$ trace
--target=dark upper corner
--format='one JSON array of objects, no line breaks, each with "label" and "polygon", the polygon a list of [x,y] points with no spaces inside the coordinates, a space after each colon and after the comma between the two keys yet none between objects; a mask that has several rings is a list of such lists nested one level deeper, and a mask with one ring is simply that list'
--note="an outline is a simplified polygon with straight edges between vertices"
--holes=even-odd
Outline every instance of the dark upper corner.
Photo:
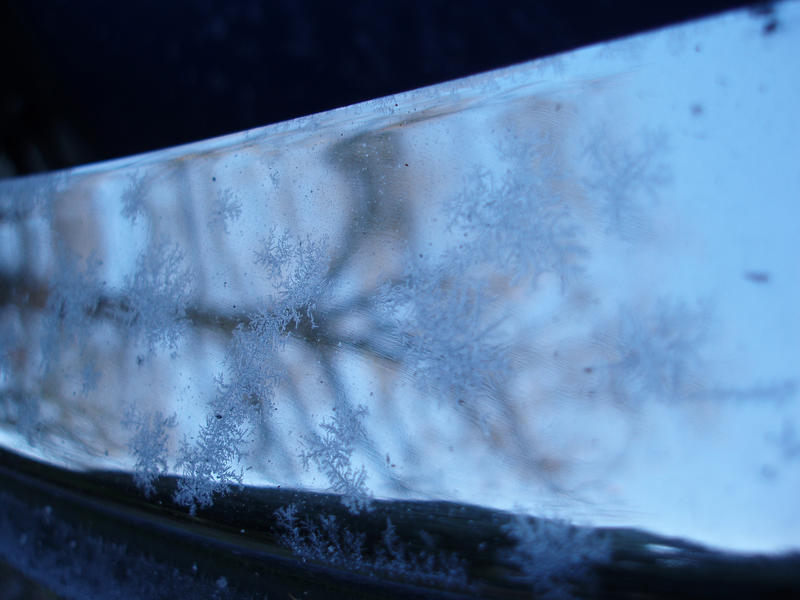
[{"label": "dark upper corner", "polygon": [[482,1],[410,0],[402,3],[340,2],[228,0],[110,3],[92,0],[81,3],[8,0],[0,4],[0,39],[4,84],[0,88],[0,177],[49,170],[166,147],[246,129],[496,68],[739,6],[744,2],[725,0],[649,3],[604,0]]}]

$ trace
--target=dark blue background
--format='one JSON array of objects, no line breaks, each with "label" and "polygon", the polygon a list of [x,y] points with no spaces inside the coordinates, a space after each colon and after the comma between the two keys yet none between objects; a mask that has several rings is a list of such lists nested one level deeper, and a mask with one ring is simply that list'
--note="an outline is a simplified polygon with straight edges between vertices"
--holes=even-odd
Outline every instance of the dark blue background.
[{"label": "dark blue background", "polygon": [[535,58],[599,41],[703,15],[742,4],[725,0],[698,0],[694,2],[590,1],[528,1],[428,0],[335,2],[227,0],[42,1],[22,0],[3,3],[0,12],[0,51],[3,82],[0,118],[0,145],[6,169],[19,173],[44,170],[150,150],[250,128]]}]

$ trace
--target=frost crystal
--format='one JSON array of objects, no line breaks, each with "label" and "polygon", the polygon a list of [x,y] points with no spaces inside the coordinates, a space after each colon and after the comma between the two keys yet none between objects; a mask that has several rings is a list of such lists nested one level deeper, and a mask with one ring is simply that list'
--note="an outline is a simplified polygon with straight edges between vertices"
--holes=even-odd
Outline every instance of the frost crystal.
[{"label": "frost crystal", "polygon": [[179,449],[176,467],[184,472],[175,496],[175,502],[188,507],[192,513],[213,503],[214,494],[225,493],[231,485],[241,483],[243,474],[240,464],[253,438],[253,430],[266,407],[271,407],[276,389],[285,377],[279,354],[292,325],[299,327],[305,316],[314,328],[313,311],[326,286],[327,267],[323,246],[308,239],[295,238],[285,232],[279,236],[273,231],[256,257],[256,263],[265,267],[269,278],[277,293],[268,306],[252,313],[247,323],[241,323],[234,329],[225,357],[226,374],[217,375],[217,393],[209,405],[207,416],[196,438],[183,440]]},{"label": "frost crystal", "polygon": [[192,293],[193,277],[183,266],[183,253],[179,246],[164,243],[151,245],[137,258],[135,274],[128,279],[121,304],[112,311],[118,320],[131,330],[134,335],[145,337],[151,352],[160,346],[175,350],[185,325],[185,308]]},{"label": "frost crystal", "polygon": [[516,546],[510,557],[511,561],[517,564],[538,597],[572,599],[574,583],[586,583],[592,564],[608,562],[611,550],[610,541],[604,536],[590,529],[581,529],[560,520],[534,520],[522,515],[517,515],[513,521],[504,527],[509,536],[515,541]]},{"label": "frost crystal", "polygon": [[386,314],[394,317],[396,330],[406,360],[424,384],[461,403],[472,400],[477,396],[492,389],[495,381],[502,379],[509,367],[509,362],[503,347],[495,340],[494,331],[499,318],[492,314],[492,298],[482,285],[473,281],[473,286],[464,286],[455,274],[418,267],[416,273],[383,293],[383,307]]},{"label": "frost crystal", "polygon": [[318,561],[372,574],[378,574],[406,581],[437,584],[452,588],[464,588],[469,586],[463,562],[458,556],[433,550],[413,551],[404,545],[397,535],[391,520],[387,519],[387,525],[381,537],[371,549],[367,547],[368,536],[363,532],[354,532],[339,523],[333,515],[320,515],[300,517],[294,504],[276,510],[275,515],[281,541],[297,557],[304,561]]},{"label": "frost crystal", "polygon": [[256,252],[256,263],[264,267],[270,280],[278,291],[276,315],[285,320],[284,327],[293,321],[297,328],[304,314],[309,320],[313,329],[316,325],[313,316],[313,311],[328,286],[327,274],[328,264],[324,243],[316,242],[309,237],[304,239],[292,237],[286,230],[279,236],[274,229],[268,238],[263,241],[263,248]]},{"label": "frost crystal", "polygon": [[242,482],[242,469],[236,467],[245,455],[245,449],[252,439],[252,423],[255,419],[256,410],[226,393],[224,389],[220,389],[216,398],[212,401],[210,409],[196,439],[192,440],[184,439],[180,445],[176,467],[182,470],[184,476],[179,480],[175,498],[176,503],[188,507],[193,515],[198,507],[203,508],[213,505],[213,494],[222,494],[228,491],[231,485]]},{"label": "frost crystal", "polygon": [[[381,536],[382,546],[376,551],[378,557],[374,565],[380,570],[411,581],[433,582],[450,587],[465,587],[467,583],[467,578],[463,562],[457,555],[430,551],[412,552],[402,543],[391,520],[387,518],[386,527]],[[432,540],[426,539],[427,533],[420,530],[420,536],[426,541],[428,545],[432,545]]]},{"label": "frost crystal", "polygon": [[166,417],[159,411],[148,413],[142,413],[132,406],[128,410],[122,423],[126,428],[134,431],[128,446],[136,460],[134,477],[137,484],[147,497],[155,492],[154,483],[159,476],[167,471],[167,458],[169,430],[177,425],[177,415]]},{"label": "frost crystal", "polygon": [[318,515],[316,520],[309,518],[299,519],[295,505],[279,508],[275,513],[278,527],[282,530],[281,541],[298,557],[304,560],[321,560],[328,563],[346,565],[352,568],[358,568],[364,562],[363,549],[366,536],[362,533],[355,534],[339,526],[334,516]]},{"label": "frost crystal", "polygon": [[615,339],[611,343],[617,354],[617,360],[609,365],[611,391],[618,398],[628,400],[649,396],[675,400],[688,396],[702,367],[701,350],[708,334],[709,315],[703,309],[693,309],[684,305],[661,301],[653,310],[637,312],[626,310],[620,312]]},{"label": "frost crystal", "polygon": [[635,143],[620,143],[607,131],[599,131],[587,146],[584,153],[590,175],[583,181],[609,222],[608,230],[624,238],[629,237],[632,225],[639,216],[643,197],[656,198],[659,190],[671,181],[671,173],[663,159],[668,148],[666,137],[662,134],[647,132]]},{"label": "frost crystal", "polygon": [[127,184],[121,196],[122,208],[121,215],[135,224],[138,216],[145,214],[145,204],[144,200],[147,190],[147,181],[143,174],[134,173],[128,176]]},{"label": "frost crystal", "polygon": [[451,206],[452,228],[462,233],[465,241],[455,259],[467,266],[486,263],[506,274],[515,282],[546,273],[556,274],[563,282],[569,281],[580,269],[578,260],[586,252],[577,241],[577,230],[568,207],[560,192],[559,182],[553,172],[552,159],[538,157],[535,171],[529,166],[510,169],[501,177],[485,169],[478,171],[468,182],[462,193]]},{"label": "frost crystal", "polygon": [[74,342],[83,351],[93,318],[98,310],[103,296],[104,287],[100,282],[97,274],[102,263],[93,257],[83,260],[72,254],[68,248],[63,247],[59,249],[59,261],[51,282],[45,310],[48,322],[42,345],[43,364],[46,368],[62,346]]},{"label": "frost crystal", "polygon": [[354,514],[369,506],[369,495],[366,485],[367,474],[363,465],[359,468],[352,467],[351,457],[357,444],[366,439],[366,433],[360,420],[368,413],[366,407],[360,405],[354,409],[341,400],[334,408],[333,420],[323,420],[320,425],[324,433],[321,437],[317,432],[303,439],[304,450],[300,455],[306,468],[313,462],[320,471],[328,478],[330,491],[342,495],[342,501]]},{"label": "frost crystal", "polygon": [[242,211],[242,206],[240,201],[236,198],[231,190],[226,190],[219,193],[215,201],[212,206],[209,222],[209,226],[212,230],[219,227],[226,234],[230,233],[228,227],[230,222],[240,218]]}]

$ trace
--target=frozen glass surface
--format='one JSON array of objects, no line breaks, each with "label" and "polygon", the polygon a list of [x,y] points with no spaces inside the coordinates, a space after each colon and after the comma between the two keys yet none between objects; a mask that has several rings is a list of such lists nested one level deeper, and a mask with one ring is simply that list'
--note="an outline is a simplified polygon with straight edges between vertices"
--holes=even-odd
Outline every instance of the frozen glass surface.
[{"label": "frozen glass surface", "polygon": [[71,469],[132,470],[146,494],[164,473],[181,477],[175,499],[190,512],[204,510],[237,484],[336,492],[354,514],[377,500],[445,500],[595,525],[633,526],[730,550],[774,552],[800,548],[800,317],[800,61],[800,4],[784,3],[770,16],[743,11],[239,134],[50,175],[0,182],[0,443],[7,448]]}]

